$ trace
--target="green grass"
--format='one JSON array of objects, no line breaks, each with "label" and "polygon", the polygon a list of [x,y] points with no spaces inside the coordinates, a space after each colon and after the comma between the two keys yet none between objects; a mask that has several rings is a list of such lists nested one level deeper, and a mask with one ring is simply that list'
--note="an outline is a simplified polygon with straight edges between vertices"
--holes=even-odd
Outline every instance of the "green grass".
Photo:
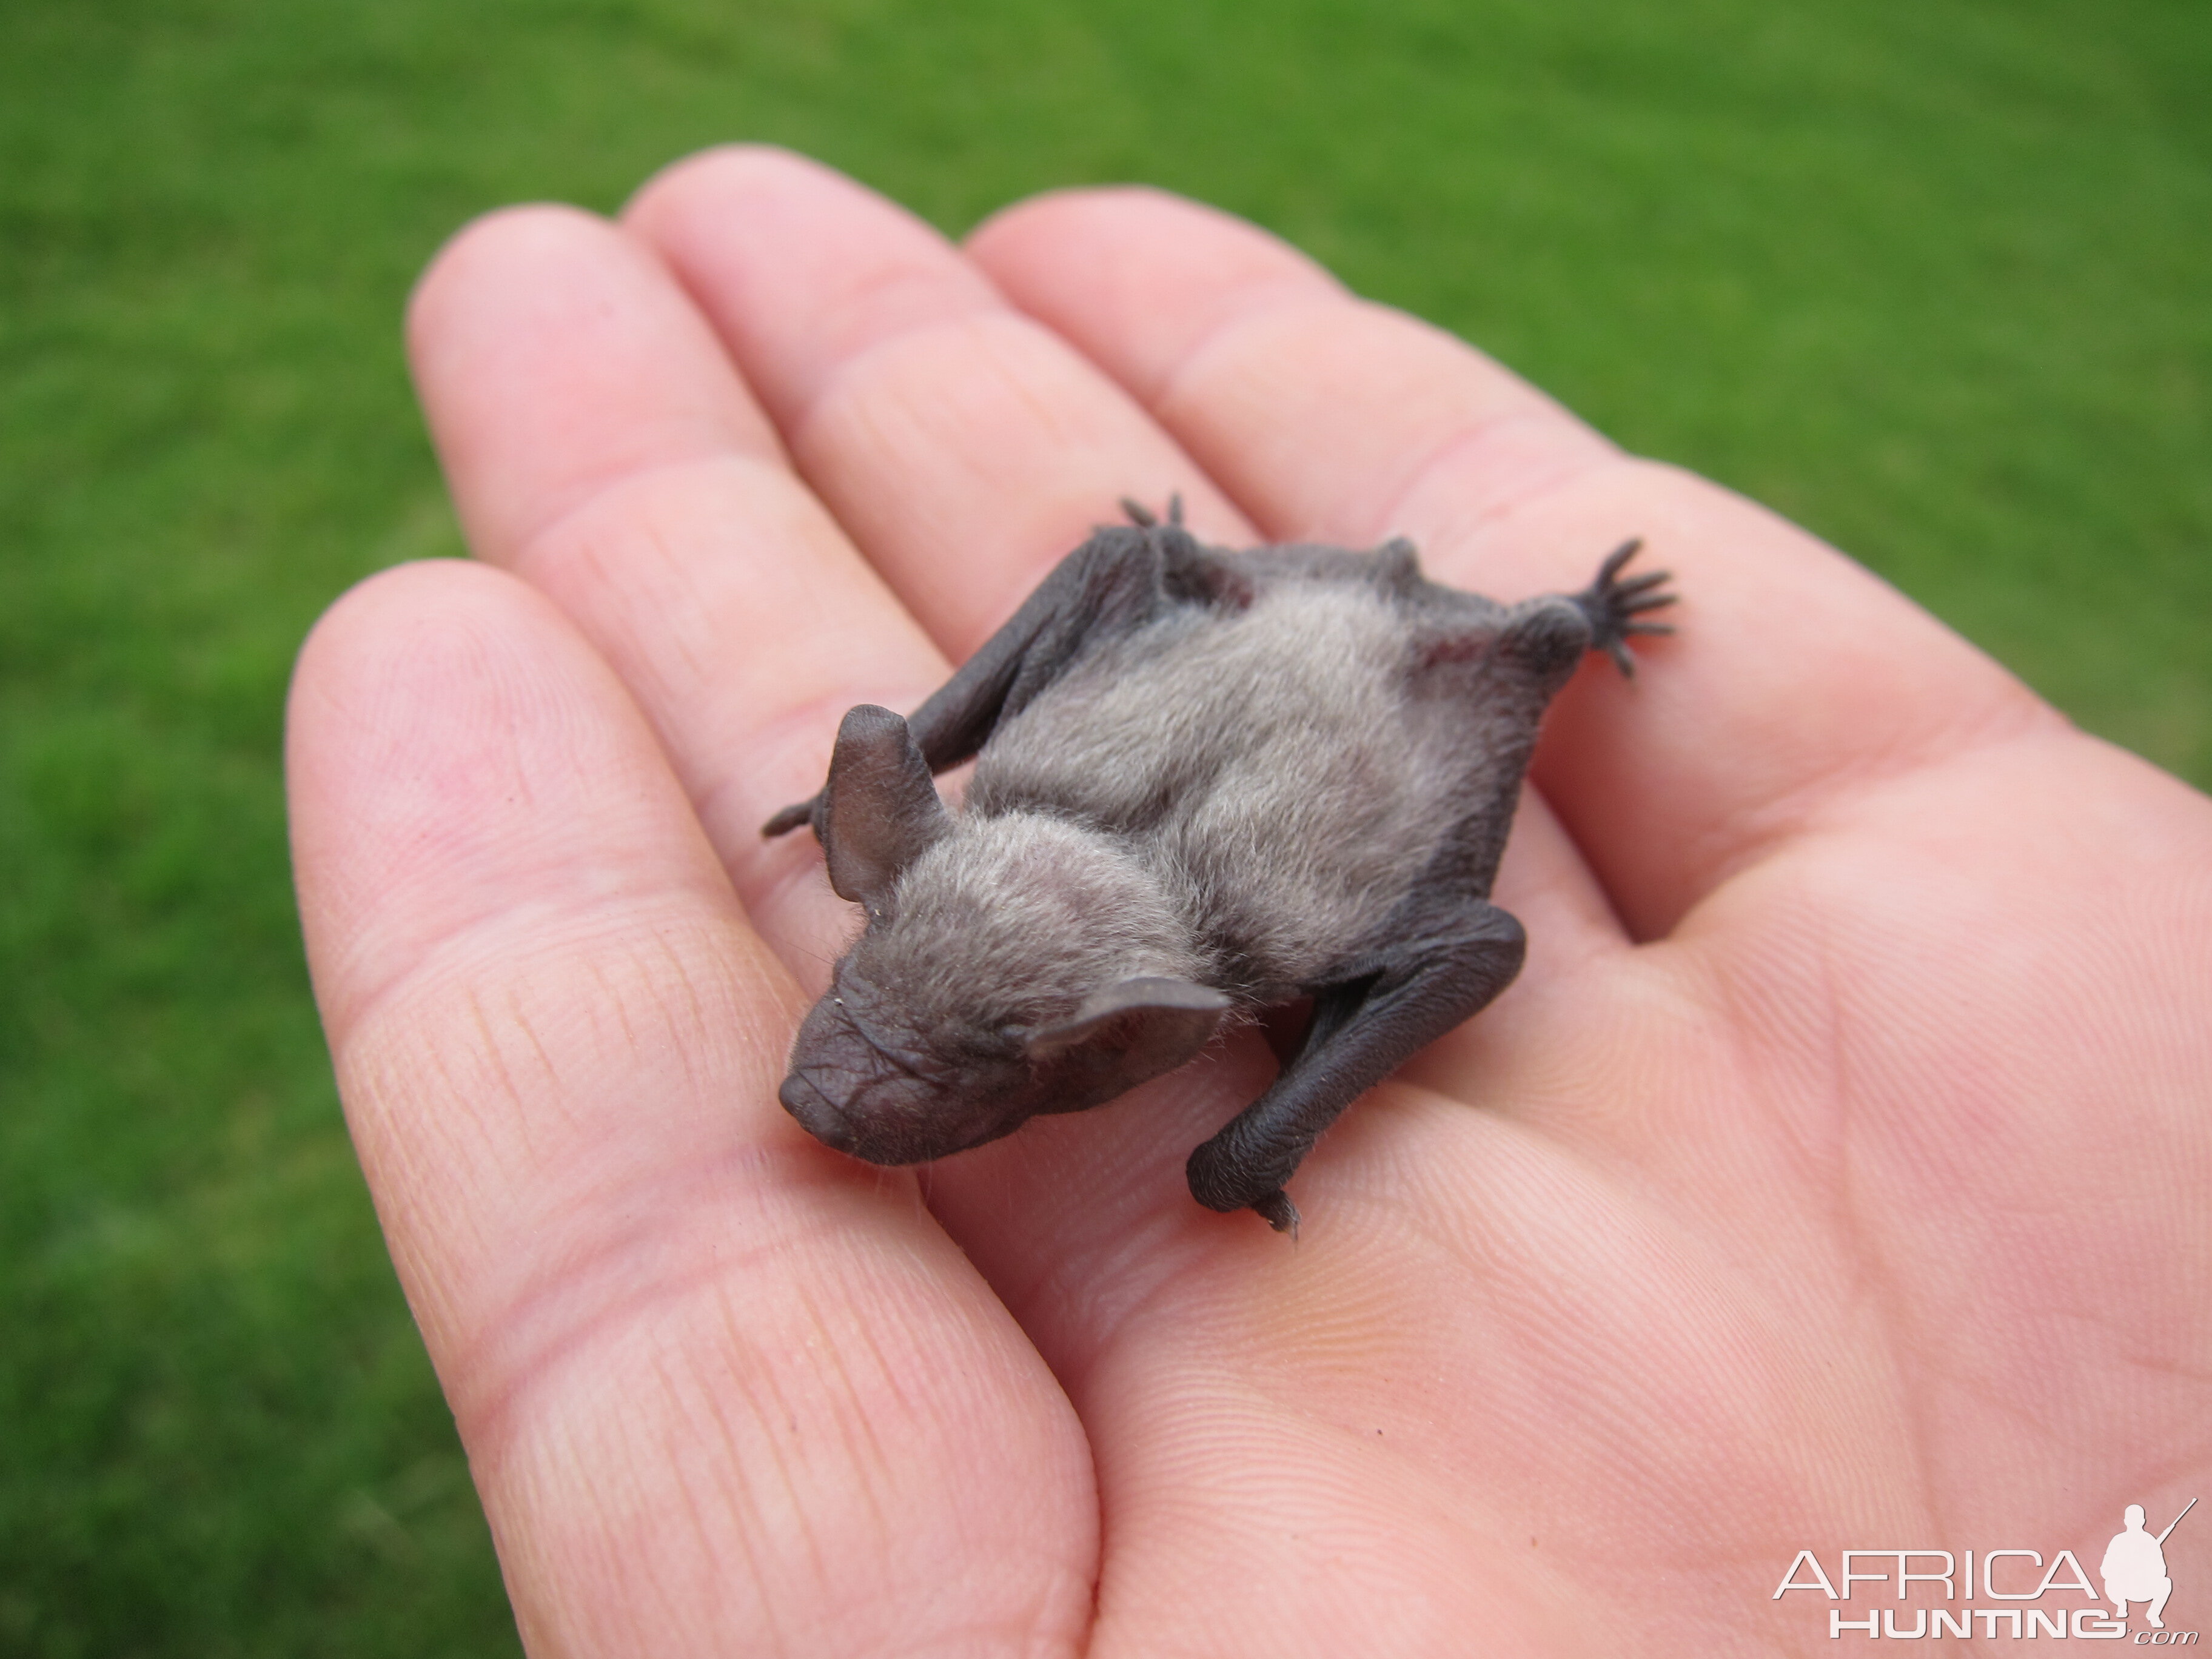
[{"label": "green grass", "polygon": [[1297,239],[1361,287],[1468,332],[1632,446],[1706,471],[1829,534],[2003,658],[2084,722],[2203,783],[2212,781],[2212,417],[2211,13],[2197,0],[1690,0],[1662,8],[1565,0],[1282,0],[1282,3],[647,0],[10,0],[0,28],[0,1651],[43,1655],[460,1654],[512,1650],[514,1637],[465,1469],[347,1152],[301,970],[284,864],[278,758],[281,693],[298,638],[342,586],[385,562],[459,549],[404,383],[396,322],[412,273],[469,214],[526,196],[611,207],[655,165],[702,143],[747,136],[809,149],[958,230],[1010,197],[1060,182],[1142,177],[1223,203]]}]

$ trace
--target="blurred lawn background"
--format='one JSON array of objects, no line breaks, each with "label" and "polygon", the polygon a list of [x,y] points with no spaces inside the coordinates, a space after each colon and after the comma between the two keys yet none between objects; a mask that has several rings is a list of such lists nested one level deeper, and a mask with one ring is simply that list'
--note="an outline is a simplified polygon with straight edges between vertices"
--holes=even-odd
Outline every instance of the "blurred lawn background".
[{"label": "blurred lawn background", "polygon": [[515,1650],[510,1619],[453,1434],[386,1263],[343,1135],[304,981],[285,863],[279,763],[281,696],[297,641],[342,586],[388,562],[461,550],[403,375],[398,319],[413,274],[469,215],[519,198],[562,198],[610,210],[657,165],[713,141],[772,138],[827,158],[958,233],[1006,199],[1062,182],[1146,179],[1224,204],[1293,238],[1358,286],[1475,338],[1632,447],[1695,466],[1801,519],[1899,583],[2091,726],[2195,780],[2212,782],[2212,8],[2193,0],[11,0],[0,12],[0,1651],[44,1656],[483,1654]]}]

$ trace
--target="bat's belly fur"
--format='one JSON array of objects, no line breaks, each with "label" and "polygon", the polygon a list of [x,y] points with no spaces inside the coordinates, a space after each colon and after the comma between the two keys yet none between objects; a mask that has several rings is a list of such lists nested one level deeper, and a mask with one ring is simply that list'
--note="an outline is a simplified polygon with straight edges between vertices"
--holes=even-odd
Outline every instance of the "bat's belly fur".
[{"label": "bat's belly fur", "polygon": [[1404,622],[1387,598],[1365,584],[1310,579],[1270,584],[1239,614],[1182,609],[1091,653],[998,732],[979,761],[966,798],[970,818],[1043,815],[1107,838],[1152,876],[1200,949],[1194,978],[1261,1001],[1287,993],[1358,947],[1411,887],[1443,831],[1449,802],[1434,785],[1435,769],[1453,758],[1425,744],[1407,696],[1413,655]]}]

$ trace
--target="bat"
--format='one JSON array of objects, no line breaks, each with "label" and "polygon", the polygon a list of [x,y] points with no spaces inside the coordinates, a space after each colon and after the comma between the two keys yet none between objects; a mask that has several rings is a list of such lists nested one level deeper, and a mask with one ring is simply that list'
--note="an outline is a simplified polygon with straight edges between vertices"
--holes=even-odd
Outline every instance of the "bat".
[{"label": "bat", "polygon": [[[822,792],[769,819],[766,836],[812,826],[835,892],[863,908],[866,925],[797,1034],[780,1101],[823,1143],[878,1165],[930,1161],[1004,1136],[1033,1115],[1094,1108],[1190,1060],[1224,1026],[1307,998],[1311,1016],[1271,1086],[1188,1159],[1192,1195],[1217,1212],[1251,1207],[1279,1231],[1297,1224],[1285,1185],[1321,1134],[1359,1094],[1503,992],[1523,961],[1522,927],[1488,897],[1545,707],[1592,648],[1633,675],[1628,636],[1672,631],[1643,616],[1674,601],[1665,571],[1620,577],[1641,543],[1620,544],[1583,591],[1507,605],[1427,580],[1405,539],[1365,552],[1300,544],[1235,551],[1203,545],[1183,526],[1179,500],[1164,522],[1135,503],[1063,559],[1003,627],[908,718],[866,704],[843,717]],[[975,759],[961,811],[946,809],[933,775]]]}]

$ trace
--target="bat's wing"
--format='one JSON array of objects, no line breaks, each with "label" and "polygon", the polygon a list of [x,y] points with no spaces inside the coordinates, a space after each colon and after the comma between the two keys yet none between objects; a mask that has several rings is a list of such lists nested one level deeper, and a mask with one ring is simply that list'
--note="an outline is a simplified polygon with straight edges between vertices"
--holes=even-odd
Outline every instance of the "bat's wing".
[{"label": "bat's wing", "polygon": [[1197,1200],[1219,1212],[1252,1206],[1279,1231],[1295,1231],[1298,1214],[1282,1188],[1321,1133],[1359,1096],[1423,1047],[1483,1008],[1511,982],[1524,959],[1525,935],[1515,917],[1483,900],[1431,890],[1408,898],[1384,933],[1393,942],[1346,965],[1342,976],[1315,989],[1313,1014],[1304,1044],[1266,1093],[1190,1156],[1186,1174]]},{"label": "bat's wing", "polygon": [[[1167,521],[1103,527],[1062,560],[1003,626],[907,721],[932,774],[943,771],[975,755],[1002,720],[1013,717],[1091,647],[1145,625],[1170,605],[1211,599],[1237,580],[1231,555],[1202,547],[1174,515]],[[815,820],[822,796],[783,808],[763,827],[764,836],[775,836]]]}]

